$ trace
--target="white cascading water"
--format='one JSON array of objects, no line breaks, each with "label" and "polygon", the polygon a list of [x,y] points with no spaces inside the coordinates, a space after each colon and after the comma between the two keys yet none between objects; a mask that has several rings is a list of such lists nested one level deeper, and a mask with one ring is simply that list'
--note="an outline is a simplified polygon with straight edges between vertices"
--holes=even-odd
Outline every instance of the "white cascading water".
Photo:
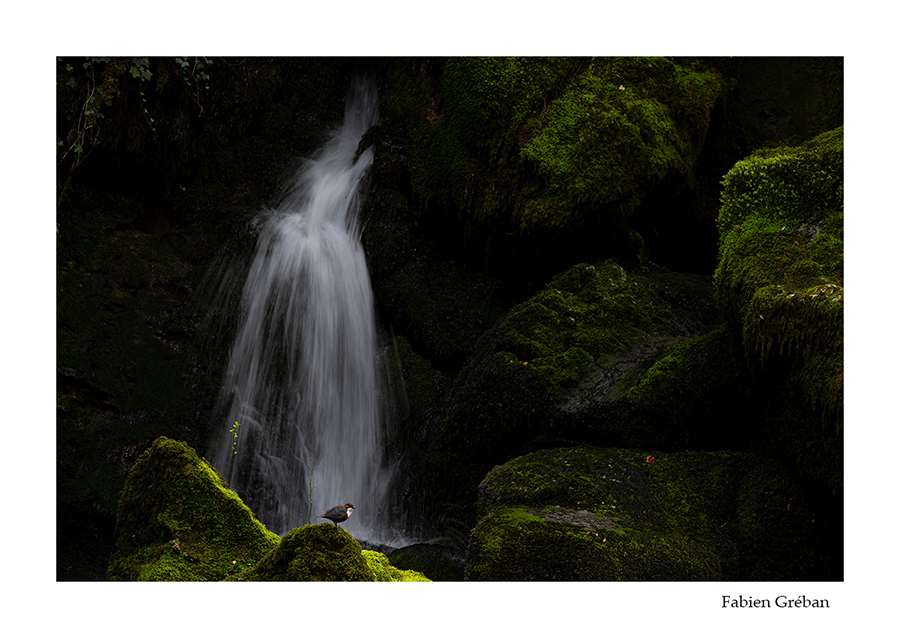
[{"label": "white cascading water", "polygon": [[[230,403],[228,426],[239,422],[236,465],[232,482],[267,528],[281,535],[304,524],[328,522],[316,517],[334,505],[352,502],[357,508],[344,526],[356,536],[374,543],[389,542],[394,535],[387,517],[387,496],[391,472],[383,466],[381,398],[379,388],[374,300],[362,245],[358,216],[361,181],[373,159],[370,148],[356,158],[357,147],[365,131],[377,122],[377,94],[373,82],[359,78],[349,88],[344,122],[315,157],[305,162],[281,205],[260,215],[258,247],[243,289],[240,325],[231,352],[224,390]],[[227,479],[233,461],[230,431],[214,442],[215,464]]]}]

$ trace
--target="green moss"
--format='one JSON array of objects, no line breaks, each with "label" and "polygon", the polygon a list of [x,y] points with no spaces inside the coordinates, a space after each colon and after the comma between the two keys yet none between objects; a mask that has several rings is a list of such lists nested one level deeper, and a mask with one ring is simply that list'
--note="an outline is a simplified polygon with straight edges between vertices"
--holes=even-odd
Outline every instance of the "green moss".
[{"label": "green moss", "polygon": [[654,266],[627,271],[611,261],[576,265],[553,279],[543,290],[513,309],[487,333],[455,381],[446,411],[430,446],[438,492],[444,494],[453,489],[463,494],[473,493],[476,484],[492,466],[528,449],[543,435],[556,436],[570,413],[597,400],[634,360],[640,360],[687,337],[707,332],[717,318],[708,278],[672,273]]},{"label": "green moss", "polygon": [[373,551],[363,550],[362,553],[377,582],[432,582],[424,574],[411,570],[401,570],[391,565],[386,555]]},{"label": "green moss", "polygon": [[450,58],[443,63],[439,96],[443,101],[436,100],[414,138],[411,164],[413,189],[426,202],[436,200],[468,224],[492,233],[502,227],[522,235],[542,230],[577,227],[602,214],[612,226],[636,208],[645,194],[665,177],[687,178],[702,146],[711,110],[722,88],[719,76],[698,63],[654,58],[583,59],[579,58]]},{"label": "green moss", "polygon": [[746,449],[752,435],[758,428],[757,398],[753,393],[740,348],[727,325],[723,324],[708,334],[681,342],[671,347],[636,379],[625,382],[625,375],[611,390],[609,397],[626,405],[632,426],[644,430],[657,448],[666,449]]},{"label": "green moss", "polygon": [[553,360],[562,366],[562,371],[550,374],[561,379],[580,380],[587,360],[593,361],[628,350],[638,341],[651,341],[667,327],[676,333],[686,334],[702,328],[704,318],[711,319],[714,314],[710,292],[704,278],[676,275],[651,267],[627,271],[610,261],[594,264],[580,264],[555,277],[542,291],[513,310],[498,328],[499,347],[513,353],[523,362],[531,361],[550,372]]},{"label": "green moss", "polygon": [[[701,452],[656,453],[654,462],[647,463],[647,451],[580,446],[542,450],[512,460],[490,471],[479,488],[479,522],[471,532],[466,577],[474,580],[685,580],[802,579],[833,576],[834,551],[811,521],[812,506],[798,481],[781,464],[734,452],[705,453]],[[779,562],[790,553],[795,558]]]},{"label": "green moss", "polygon": [[324,523],[316,525],[308,525],[291,531],[254,566],[227,579],[238,581],[374,581],[375,577],[359,544],[350,533],[339,526]]},{"label": "green moss", "polygon": [[570,85],[565,93],[551,103],[538,133],[522,150],[522,156],[534,163],[549,185],[564,192],[572,205],[590,204],[596,206],[618,202],[617,210],[626,215],[638,205],[647,186],[658,183],[668,173],[688,173],[702,145],[711,109],[720,89],[720,80],[715,73],[682,66],[661,58],[618,58],[591,62],[590,69]]},{"label": "green moss", "polygon": [[117,517],[115,553],[107,575],[110,580],[219,580],[253,565],[279,541],[278,536],[265,529],[213,468],[197,456],[196,451],[182,443],[161,436],[142,455],[130,472],[120,499]]},{"label": "green moss", "polygon": [[[560,501],[550,495],[555,493],[571,503],[565,490],[573,485],[562,482],[552,474],[538,478],[544,485],[538,485],[533,492],[524,494],[527,503],[552,503],[536,509],[521,504],[509,506],[495,505],[472,532],[467,560],[466,578],[470,580],[710,580],[721,578],[719,559],[712,550],[690,536],[672,530],[658,531],[631,519],[615,493],[607,493],[602,501],[580,504],[581,509],[556,505]],[[616,469],[598,469],[592,489],[597,496],[603,490],[596,485],[609,478],[609,485],[615,484]],[[517,487],[530,484],[528,477],[519,477]],[[488,476],[493,485],[498,488],[501,478]],[[531,472],[532,483],[539,475]]]},{"label": "green moss", "polygon": [[[516,131],[520,124],[539,107],[548,91],[553,91],[581,62],[576,59],[507,58],[450,58],[444,62],[442,70],[442,112],[432,112],[429,125],[421,127],[413,159],[413,187],[426,201],[435,198],[453,206],[461,215],[476,195],[474,188],[486,167],[503,168],[510,160]],[[486,193],[489,202],[498,184],[512,178],[508,173],[496,177],[489,188],[478,189]]]},{"label": "green moss", "polygon": [[514,113],[526,89],[528,61],[515,58],[496,58],[472,57],[449,59],[444,66],[444,98],[447,105],[447,115],[451,125],[467,147],[488,146],[494,137],[505,132],[510,114]]},{"label": "green moss", "polygon": [[723,179],[722,204],[718,220],[720,239],[720,258],[728,254],[741,238],[762,232],[777,232],[783,229],[795,230],[810,245],[815,242],[821,229],[817,226],[836,215],[843,216],[843,127],[821,134],[803,146],[764,149],[737,163]]},{"label": "green moss", "polygon": [[550,382],[561,387],[573,387],[582,378],[589,368],[593,366],[594,358],[586,351],[579,347],[573,347],[560,354],[534,358],[530,363],[535,369],[546,371]]},{"label": "green moss", "polygon": [[742,337],[745,353],[753,368],[778,383],[794,386],[808,406],[839,431],[842,421],[843,297],[843,129],[837,129],[821,135],[802,146],[764,150],[739,163],[725,176],[719,225],[720,235],[719,262],[714,278],[718,300],[728,321]]}]

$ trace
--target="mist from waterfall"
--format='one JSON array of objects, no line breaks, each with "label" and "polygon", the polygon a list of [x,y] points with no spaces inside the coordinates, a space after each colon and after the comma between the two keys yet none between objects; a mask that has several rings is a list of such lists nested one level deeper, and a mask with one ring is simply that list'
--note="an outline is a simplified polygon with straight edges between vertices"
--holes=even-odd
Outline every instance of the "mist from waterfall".
[{"label": "mist from waterfall", "polygon": [[371,148],[355,157],[361,137],[379,118],[375,82],[360,77],[349,87],[344,122],[315,156],[305,161],[277,208],[263,211],[257,219],[258,237],[256,252],[243,287],[239,324],[230,355],[222,397],[229,417],[211,446],[213,463],[227,479],[232,461],[231,425],[239,423],[236,461],[232,485],[266,526],[280,535],[305,524],[325,521],[315,517],[334,505],[353,502],[357,509],[344,526],[356,536],[376,543],[390,541],[395,534],[388,519],[387,498],[392,473],[383,460],[382,407],[374,299],[360,237],[360,185],[372,161]]}]

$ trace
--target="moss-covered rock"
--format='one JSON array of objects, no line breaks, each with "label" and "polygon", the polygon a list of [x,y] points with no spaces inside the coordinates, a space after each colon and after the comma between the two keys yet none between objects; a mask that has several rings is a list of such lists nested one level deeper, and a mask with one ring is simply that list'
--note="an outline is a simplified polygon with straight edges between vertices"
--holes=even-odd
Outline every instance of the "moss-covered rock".
[{"label": "moss-covered rock", "polygon": [[550,184],[565,193],[567,208],[571,210],[586,203],[597,207],[617,203],[613,210],[626,216],[634,209],[648,189],[670,174],[688,175],[703,143],[711,110],[722,86],[718,75],[697,63],[677,63],[661,58],[617,58],[593,61],[586,71],[549,105],[545,123],[537,123],[537,133],[522,150],[522,155],[537,164],[538,171]]},{"label": "moss-covered rock", "polygon": [[687,539],[660,534],[637,534],[618,531],[609,520],[588,511],[554,507],[534,508],[512,506],[499,509],[479,522],[473,532],[467,560],[466,580],[600,581],[605,580],[717,580],[722,577],[717,558],[707,547]]},{"label": "moss-covered rock", "polygon": [[291,531],[255,565],[241,573],[230,576],[227,580],[242,581],[374,581],[375,577],[358,541],[340,526],[324,523],[304,526]]},{"label": "moss-covered rock", "polygon": [[773,420],[781,422],[781,415],[799,409],[801,418],[785,432],[774,426],[769,434],[783,440],[769,447],[781,447],[807,475],[827,480],[834,488],[840,484],[841,444],[843,413],[843,132],[841,128],[822,134],[804,145],[762,150],[735,165],[723,181],[722,207],[719,219],[720,237],[719,264],[715,274],[716,294],[726,320],[743,342],[744,354]]},{"label": "moss-covered rock", "polygon": [[542,450],[510,461],[488,473],[480,487],[478,504],[479,522],[472,531],[466,562],[466,578],[473,580],[674,580],[819,579],[834,578],[834,549],[829,549],[816,525],[814,508],[801,486],[783,466],[744,453],[706,452],[649,453],[635,449],[579,447]]},{"label": "moss-covered rock", "polygon": [[722,90],[718,73],[700,61],[653,58],[494,58],[451,58],[413,72],[411,62],[390,75],[389,93],[416,94],[420,100],[393,100],[384,117],[403,123],[410,142],[411,183],[423,218],[445,215],[459,220],[465,244],[496,268],[507,268],[513,259],[520,274],[558,272],[560,260],[624,254],[640,259],[643,239],[623,224],[650,191],[662,185],[671,193],[692,187],[692,169],[702,147],[713,106]]},{"label": "moss-covered rock", "polygon": [[229,489],[221,475],[186,444],[160,436],[143,454],[129,473],[118,508],[115,553],[107,574],[109,580],[135,580],[142,581],[165,580],[220,580],[254,565],[279,542],[278,536],[264,528],[234,492]]},{"label": "moss-covered rock", "polygon": [[600,206],[617,202],[617,211],[629,214],[648,188],[670,173],[688,173],[703,141],[711,109],[721,87],[717,74],[696,63],[677,63],[661,58],[566,59],[514,58],[455,58],[445,61],[443,72],[444,115],[428,132],[421,161],[416,164],[414,184],[422,195],[440,194],[476,220],[485,220],[515,201],[515,194],[503,189],[512,183],[521,159],[531,162],[550,190],[530,191],[531,198],[513,204],[521,229],[560,227],[582,212],[582,205]]},{"label": "moss-covered rock", "polygon": [[717,320],[709,278],[679,274],[649,265],[629,272],[612,261],[576,265],[552,280],[543,290],[509,312],[478,344],[478,348],[454,382],[448,405],[431,445],[435,489],[443,496],[453,492],[464,501],[473,500],[476,485],[491,467],[521,453],[562,440],[603,441],[607,444],[652,445],[655,433],[635,426],[623,414],[609,410],[609,392],[623,376],[638,378],[661,353],[681,340],[710,331]]},{"label": "moss-covered rock", "polygon": [[[548,93],[559,89],[583,61],[576,59],[494,58],[449,58],[441,66],[440,100],[436,105],[439,109],[426,118],[421,118],[415,131],[415,152],[413,156],[413,185],[417,193],[427,201],[434,198],[451,207],[462,217],[482,219],[508,192],[510,173],[487,175],[514,159],[516,130],[533,111],[540,109]],[[490,184],[478,183],[483,178],[489,178]],[[483,191],[477,186],[489,186]],[[483,210],[481,203],[489,204]]]},{"label": "moss-covered rock", "polygon": [[431,582],[430,579],[420,572],[412,570],[401,570],[391,564],[387,556],[381,553],[364,549],[362,553],[375,578],[376,582]]},{"label": "moss-covered rock", "polygon": [[762,416],[758,407],[759,398],[753,390],[740,347],[728,326],[723,323],[708,334],[683,341],[666,350],[643,374],[624,375],[610,390],[607,400],[615,405],[633,430],[645,432],[644,440],[658,449],[746,449],[759,427]]}]

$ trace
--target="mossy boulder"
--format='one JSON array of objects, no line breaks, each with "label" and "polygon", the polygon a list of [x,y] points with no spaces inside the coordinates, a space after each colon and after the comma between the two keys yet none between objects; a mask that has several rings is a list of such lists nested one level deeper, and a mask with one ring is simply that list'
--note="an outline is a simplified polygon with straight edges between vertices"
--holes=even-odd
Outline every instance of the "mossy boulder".
[{"label": "mossy boulder", "polygon": [[375,581],[375,576],[362,552],[359,542],[342,527],[327,523],[304,526],[291,531],[255,565],[241,573],[230,576],[227,580],[242,581]]},{"label": "mossy boulder", "polygon": [[725,318],[743,344],[743,352],[760,392],[767,398],[768,411],[777,422],[786,411],[801,413],[802,418],[783,433],[778,425],[770,434],[782,439],[770,447],[784,449],[805,473],[837,486],[841,484],[843,403],[843,133],[842,127],[820,135],[803,145],[762,150],[736,164],[723,180],[722,206],[719,218],[720,243],[718,267],[714,276],[717,297]]},{"label": "mossy boulder", "polygon": [[656,449],[678,450],[683,449],[746,449],[761,423],[762,415],[758,407],[759,398],[753,390],[749,374],[745,366],[740,345],[727,325],[721,324],[707,334],[684,340],[668,349],[644,370],[638,368],[621,377],[612,387],[606,397],[606,402],[631,429],[633,441],[641,438],[643,445],[651,445]]},{"label": "mossy boulder", "polygon": [[361,545],[342,527],[325,523],[305,526],[293,530],[284,536],[278,545],[254,566],[240,573],[229,576],[228,581],[324,581],[431,582],[423,574],[412,570],[402,570],[392,566],[384,554],[369,550],[362,550]]},{"label": "mossy boulder", "polygon": [[392,565],[387,556],[379,552],[364,549],[362,553],[375,578],[376,582],[431,582],[430,579],[420,572],[413,570],[402,570]]},{"label": "mossy boulder", "polygon": [[[461,213],[482,222],[511,204],[521,229],[559,227],[584,213],[584,205],[596,207],[615,203],[614,211],[630,213],[647,190],[669,174],[688,174],[703,142],[711,109],[722,87],[718,74],[695,61],[674,62],[663,58],[553,59],[531,58],[452,58],[444,62],[442,80],[444,113],[422,139],[428,150],[414,166],[416,190],[424,196],[436,194],[454,203]],[[545,184],[539,190],[529,189],[530,197],[517,201],[508,189],[524,166],[532,166]]]},{"label": "mossy boulder", "polygon": [[[557,271],[568,257],[613,256],[641,259],[643,239],[625,223],[649,193],[660,187],[670,194],[694,188],[693,168],[704,142],[712,109],[722,90],[721,76],[703,61],[656,58],[451,58],[428,65],[400,61],[392,65],[387,91],[393,98],[385,107],[385,121],[401,122],[410,145],[411,184],[423,220],[443,215],[459,220],[464,245],[496,268],[545,275]],[[400,94],[418,97],[398,100]]]},{"label": "mossy boulder", "polygon": [[[433,481],[439,494],[473,502],[476,486],[490,468],[524,452],[565,440],[622,445],[653,445],[655,436],[679,440],[664,431],[672,425],[659,418],[660,431],[648,431],[645,425],[635,426],[624,412],[615,410],[609,394],[621,378],[639,380],[655,359],[680,341],[707,333],[716,325],[717,319],[710,278],[671,272],[651,265],[628,271],[611,261],[575,265],[552,280],[543,290],[511,310],[479,343],[476,351],[455,380],[446,407],[431,444]],[[688,430],[692,423],[687,420],[677,426]],[[660,401],[659,410],[671,409]]]},{"label": "mossy boulder", "polygon": [[[534,163],[547,182],[565,193],[563,210],[577,210],[583,203],[597,207],[612,206],[609,211],[628,216],[649,190],[670,175],[688,176],[703,144],[711,111],[721,89],[721,80],[717,73],[697,62],[683,61],[678,63],[662,58],[615,58],[595,60],[548,108],[545,121],[536,123],[535,136],[522,148],[522,155]],[[561,221],[557,212],[552,221],[523,215],[523,223],[555,224]],[[526,211],[537,212],[541,207],[525,206]]]},{"label": "mossy boulder", "polygon": [[233,491],[229,489],[221,475],[186,444],[160,436],[140,457],[128,475],[118,508],[115,552],[106,576],[111,580],[168,580],[177,581],[220,580],[254,565],[279,542],[278,536],[266,529]]},{"label": "mossy boulder", "polygon": [[782,465],[738,452],[686,452],[650,454],[639,449],[580,447],[545,449],[512,460],[490,471],[479,488],[478,523],[472,531],[466,561],[466,577],[470,580],[793,580],[836,578],[833,568],[834,547],[829,549],[817,525],[815,507],[799,481]]}]

